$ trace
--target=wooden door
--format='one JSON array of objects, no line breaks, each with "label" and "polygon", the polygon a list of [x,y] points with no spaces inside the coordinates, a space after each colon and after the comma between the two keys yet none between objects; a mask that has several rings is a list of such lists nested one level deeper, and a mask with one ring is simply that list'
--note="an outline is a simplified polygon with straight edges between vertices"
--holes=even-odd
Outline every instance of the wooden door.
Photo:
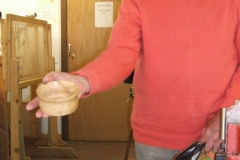
[{"label": "wooden door", "polygon": [[[93,141],[124,141],[128,140],[131,128],[130,125],[130,119],[132,100],[129,101],[123,100],[129,98],[129,84],[123,83],[109,91],[93,95],[85,99],[80,99],[78,111],[68,116],[68,140]],[[94,22],[95,14],[94,12],[95,2],[100,2],[93,0],[67,0],[66,6],[67,18],[67,43],[71,45],[71,49],[75,57],[67,57],[68,61],[68,72],[75,71],[94,59],[105,49],[106,49],[111,30],[111,28],[95,28]],[[122,0],[114,0],[114,20],[117,16],[117,10]]]}]

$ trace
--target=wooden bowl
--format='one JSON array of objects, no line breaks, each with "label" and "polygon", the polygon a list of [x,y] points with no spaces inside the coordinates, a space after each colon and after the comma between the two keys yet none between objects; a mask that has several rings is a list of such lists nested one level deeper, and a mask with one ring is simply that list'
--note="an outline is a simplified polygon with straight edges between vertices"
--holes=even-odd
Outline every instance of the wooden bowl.
[{"label": "wooden bowl", "polygon": [[75,84],[71,82],[65,81],[52,81],[45,84],[40,84],[37,89],[36,91],[39,98],[39,105],[42,112],[48,115],[53,116],[62,116],[67,115],[72,113],[77,109],[78,105],[78,99],[79,87]]}]

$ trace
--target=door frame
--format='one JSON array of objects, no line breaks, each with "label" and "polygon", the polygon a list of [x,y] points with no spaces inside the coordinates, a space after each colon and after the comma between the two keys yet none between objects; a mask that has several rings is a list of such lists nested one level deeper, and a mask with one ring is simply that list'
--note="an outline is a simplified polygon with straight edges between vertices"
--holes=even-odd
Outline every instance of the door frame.
[{"label": "door frame", "polygon": [[[61,0],[61,19],[61,71],[64,72],[68,72],[68,61],[67,48],[68,44],[67,33],[67,0]],[[68,116],[63,116],[62,119],[62,125],[61,123],[62,128],[61,132],[63,141],[64,140],[69,140],[69,129],[68,120]]]}]

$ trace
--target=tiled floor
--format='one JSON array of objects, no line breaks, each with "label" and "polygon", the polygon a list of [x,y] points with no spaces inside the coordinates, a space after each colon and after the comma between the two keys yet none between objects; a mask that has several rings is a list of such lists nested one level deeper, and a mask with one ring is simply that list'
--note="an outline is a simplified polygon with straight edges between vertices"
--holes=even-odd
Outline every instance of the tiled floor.
[{"label": "tiled floor", "polygon": [[[134,143],[132,141],[128,152],[126,152],[128,143],[126,142],[85,142],[67,141],[67,146],[65,147],[71,148],[76,154],[78,158],[78,159],[83,160],[136,160],[135,156]],[[36,153],[38,147],[32,144],[27,144],[25,145],[26,149],[26,156],[28,156],[32,159],[30,160],[35,160],[40,159],[35,157],[31,157],[32,154],[33,156],[35,152]],[[126,158],[126,155],[128,155],[128,158]],[[66,160],[69,158],[65,158]],[[46,158],[43,159],[47,160]]]}]

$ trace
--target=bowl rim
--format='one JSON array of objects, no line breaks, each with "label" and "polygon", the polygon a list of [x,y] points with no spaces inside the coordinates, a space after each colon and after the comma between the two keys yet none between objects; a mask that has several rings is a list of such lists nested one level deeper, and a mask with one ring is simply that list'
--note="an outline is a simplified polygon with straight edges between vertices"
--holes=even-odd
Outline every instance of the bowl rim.
[{"label": "bowl rim", "polygon": [[[68,81],[63,80],[59,80],[57,81],[51,81],[47,83],[46,84],[42,83],[37,87],[36,91],[37,95],[39,98],[39,99],[50,102],[64,102],[64,101],[76,98],[76,97],[78,94],[80,89],[79,88],[75,83]],[[39,90],[42,86],[46,86],[49,83],[53,83],[56,82],[61,82],[68,83],[74,86],[76,86],[74,91],[70,96],[63,98],[59,99],[55,98],[49,98],[43,97],[40,93],[39,95]]]}]

